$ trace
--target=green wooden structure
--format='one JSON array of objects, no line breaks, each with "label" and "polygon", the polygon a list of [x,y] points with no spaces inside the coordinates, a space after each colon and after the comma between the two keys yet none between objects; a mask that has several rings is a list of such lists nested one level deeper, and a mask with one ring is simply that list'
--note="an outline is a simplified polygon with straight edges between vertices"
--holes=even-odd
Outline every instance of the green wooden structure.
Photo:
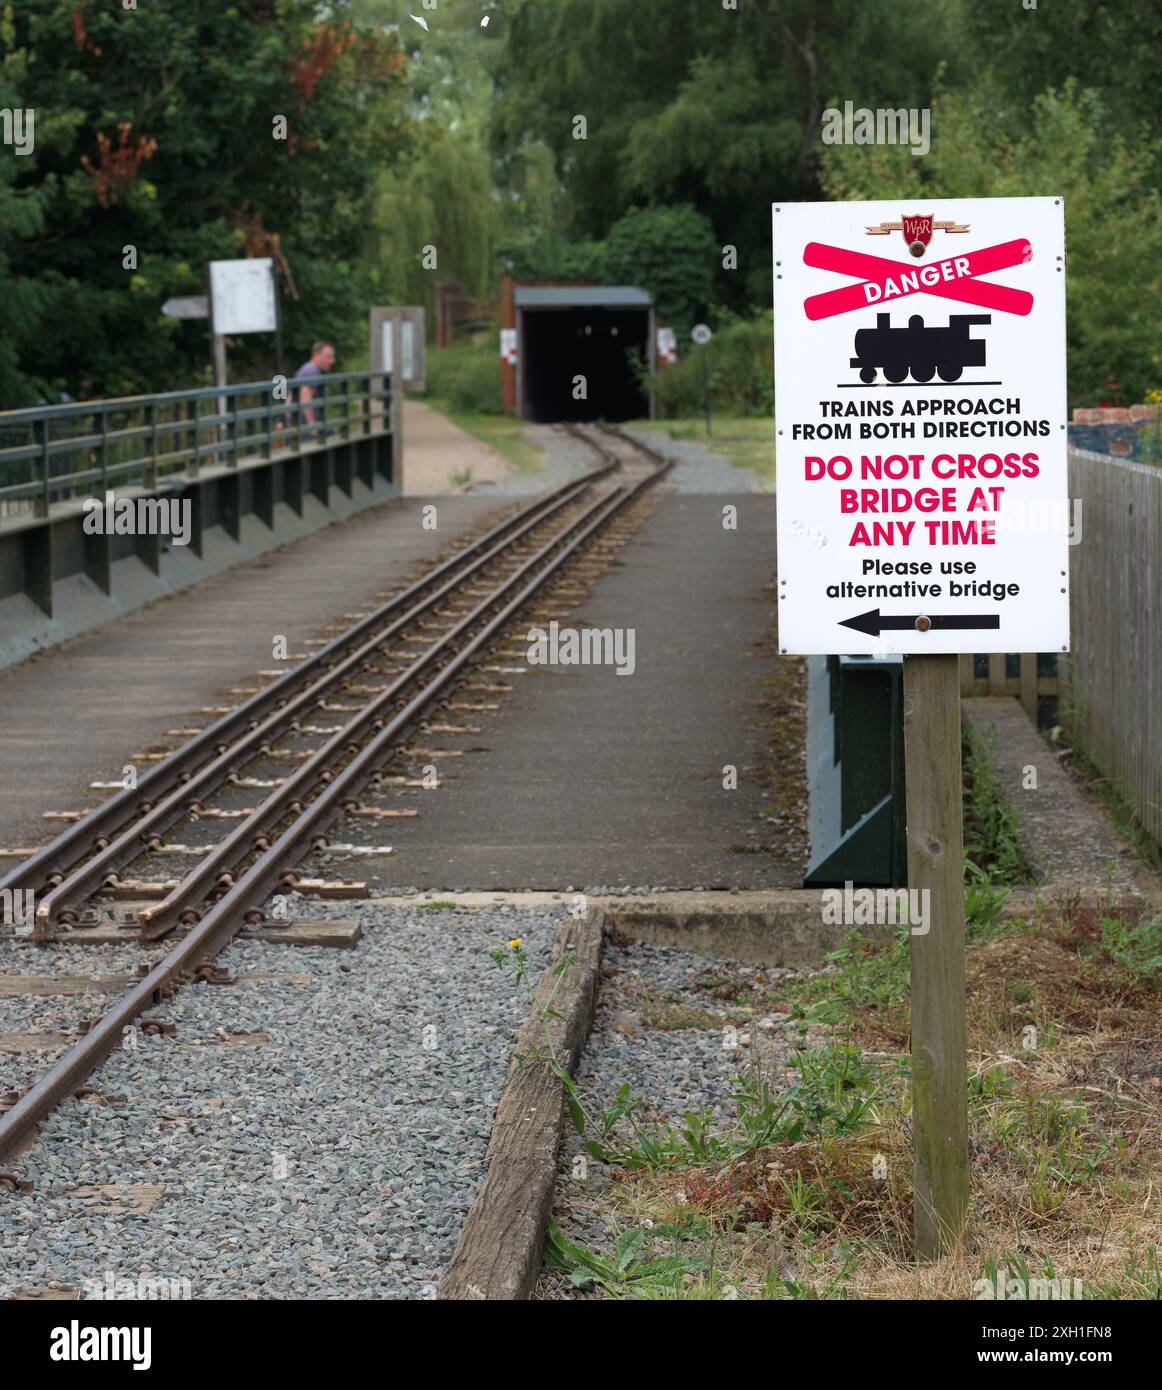
[{"label": "green wooden structure", "polygon": [[806,887],[842,886],[907,887],[907,863],[903,736],[902,657],[829,656],[808,658],[808,797],[809,863],[805,879]]}]

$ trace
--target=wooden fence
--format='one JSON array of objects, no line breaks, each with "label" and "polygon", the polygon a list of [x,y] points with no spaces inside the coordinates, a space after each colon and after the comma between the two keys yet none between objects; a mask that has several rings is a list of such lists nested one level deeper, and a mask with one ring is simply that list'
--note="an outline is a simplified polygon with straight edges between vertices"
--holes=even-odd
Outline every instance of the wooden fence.
[{"label": "wooden fence", "polygon": [[1080,543],[1070,548],[1072,648],[1067,668],[1068,687],[1061,700],[1080,748],[1107,778],[1153,839],[1162,844],[1162,467],[1070,449],[1069,460],[1070,494],[1082,500]]},{"label": "wooden fence", "polygon": [[1059,665],[1062,660],[1057,653],[960,655],[960,691],[962,696],[981,695],[1013,695],[1018,697],[1032,721],[1037,724],[1038,701],[1042,698],[1059,698],[1061,691]]},{"label": "wooden fence", "polygon": [[1082,505],[1072,518],[1079,531],[1078,543],[1070,547],[1071,609],[1071,651],[1068,657],[1057,653],[966,655],[960,657],[961,695],[1016,695],[1035,723],[1039,699],[1051,697],[1057,700],[1058,719],[1070,728],[1082,752],[1099,769],[1156,842],[1162,843],[1162,468],[1071,448],[1069,452],[1069,492]]}]

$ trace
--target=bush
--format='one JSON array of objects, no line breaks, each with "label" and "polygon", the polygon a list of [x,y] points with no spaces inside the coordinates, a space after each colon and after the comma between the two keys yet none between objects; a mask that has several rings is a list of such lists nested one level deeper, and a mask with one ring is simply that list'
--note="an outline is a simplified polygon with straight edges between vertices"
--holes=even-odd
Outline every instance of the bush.
[{"label": "bush", "polygon": [[481,344],[458,344],[445,348],[433,348],[429,350],[427,366],[427,383],[429,396],[447,405],[453,411],[489,414],[502,414],[501,385],[501,364],[496,344],[497,335],[493,333]]},{"label": "bush", "polygon": [[[768,312],[751,319],[728,316],[720,320],[714,336],[706,348],[711,404],[714,412],[742,416],[770,416],[774,412],[772,315]],[[703,407],[701,352],[688,337],[679,338],[679,360],[660,373],[656,382],[658,414],[664,418],[677,418],[701,414]]]},{"label": "bush", "polygon": [[547,232],[534,236],[522,236],[500,242],[496,250],[499,268],[519,281],[548,280],[605,283],[609,280],[604,243],[591,241],[571,241],[559,233]]},{"label": "bush", "polygon": [[680,338],[686,337],[712,295],[715,264],[720,253],[709,219],[688,204],[631,209],[612,226],[604,246],[605,267],[611,283],[644,287],[652,294],[660,314],[676,327]]}]

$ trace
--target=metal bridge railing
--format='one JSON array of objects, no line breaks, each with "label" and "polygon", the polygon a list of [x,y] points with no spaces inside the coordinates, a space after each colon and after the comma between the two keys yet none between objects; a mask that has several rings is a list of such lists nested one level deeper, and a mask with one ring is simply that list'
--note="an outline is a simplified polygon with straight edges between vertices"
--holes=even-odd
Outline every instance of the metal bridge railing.
[{"label": "metal bridge railing", "polygon": [[[248,460],[270,459],[278,449],[304,451],[388,428],[391,379],[362,371],[287,381],[288,400],[276,399],[274,380],[142,396],[37,407],[0,413],[0,517],[48,515],[52,505],[104,493],[106,489],[138,487],[148,490],[195,477],[206,467],[237,467]],[[315,397],[304,407],[299,397],[301,386],[310,385]]]}]

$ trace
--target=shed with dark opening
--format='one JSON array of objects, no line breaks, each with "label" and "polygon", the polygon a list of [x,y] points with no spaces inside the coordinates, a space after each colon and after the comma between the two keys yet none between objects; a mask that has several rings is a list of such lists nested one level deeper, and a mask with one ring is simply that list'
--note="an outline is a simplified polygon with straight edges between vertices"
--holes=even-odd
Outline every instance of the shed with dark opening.
[{"label": "shed with dark opening", "polygon": [[525,419],[543,422],[577,420],[624,420],[654,415],[653,391],[640,374],[655,372],[655,309],[647,291],[630,286],[512,285],[511,299],[504,294],[506,328],[515,329],[515,354],[510,353],[502,364],[504,405]]}]

